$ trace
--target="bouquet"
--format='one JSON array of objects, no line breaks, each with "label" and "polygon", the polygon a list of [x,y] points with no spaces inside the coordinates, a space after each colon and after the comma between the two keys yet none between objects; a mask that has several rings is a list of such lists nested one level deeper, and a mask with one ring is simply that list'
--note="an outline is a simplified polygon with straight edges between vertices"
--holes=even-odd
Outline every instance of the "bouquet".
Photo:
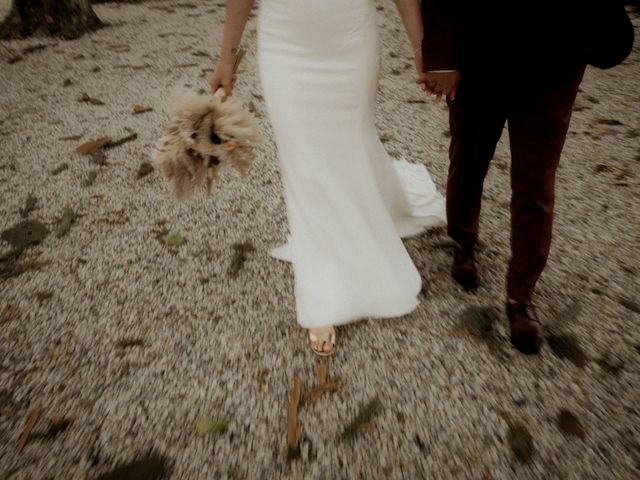
[{"label": "bouquet", "polygon": [[[244,177],[254,157],[254,145],[259,139],[257,122],[253,114],[234,97],[227,97],[221,88],[213,96],[184,90],[175,91],[169,103],[170,122],[164,129],[164,134],[157,144],[153,154],[153,161],[159,165],[165,179],[170,182],[172,193],[177,200],[184,200],[192,196],[200,186],[205,186],[208,195],[211,195],[213,184],[218,181],[221,169],[232,166]],[[235,70],[244,54],[241,50],[236,58]]]}]

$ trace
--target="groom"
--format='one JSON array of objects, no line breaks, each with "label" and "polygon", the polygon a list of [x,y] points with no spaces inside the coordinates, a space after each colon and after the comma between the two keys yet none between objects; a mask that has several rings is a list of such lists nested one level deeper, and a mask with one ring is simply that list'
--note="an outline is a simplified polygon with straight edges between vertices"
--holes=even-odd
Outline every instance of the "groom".
[{"label": "groom", "polygon": [[573,105],[587,64],[608,68],[622,61],[633,44],[633,29],[619,0],[537,0],[533,2],[442,0],[422,0],[424,39],[422,47],[424,70],[418,81],[428,93],[447,97],[450,110],[450,164],[447,189],[448,233],[457,244],[451,273],[454,279],[467,290],[474,290],[480,282],[474,249],[477,242],[483,182],[498,142],[507,123],[511,153],[511,255],[506,282],[506,310],[511,326],[511,342],[517,349],[526,354],[539,353],[543,340],[543,327],[531,305],[534,288],[545,266],[551,243],[554,200],[554,180],[569,125]]}]

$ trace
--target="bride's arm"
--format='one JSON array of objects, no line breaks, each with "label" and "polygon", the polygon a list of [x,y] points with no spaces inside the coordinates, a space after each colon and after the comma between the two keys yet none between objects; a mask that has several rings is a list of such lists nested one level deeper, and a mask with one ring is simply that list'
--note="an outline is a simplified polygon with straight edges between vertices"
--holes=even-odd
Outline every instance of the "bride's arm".
[{"label": "bride's arm", "polygon": [[255,0],[227,0],[225,23],[219,58],[210,81],[211,88],[214,93],[218,88],[223,87],[227,95],[232,95],[233,79],[233,67],[235,59],[235,54],[240,43],[249,15]]},{"label": "bride's arm", "polygon": [[400,16],[402,20],[412,47],[416,63],[416,67],[420,74],[422,71],[422,56],[421,47],[423,35],[423,28],[420,4],[420,0],[395,0],[396,5]]}]

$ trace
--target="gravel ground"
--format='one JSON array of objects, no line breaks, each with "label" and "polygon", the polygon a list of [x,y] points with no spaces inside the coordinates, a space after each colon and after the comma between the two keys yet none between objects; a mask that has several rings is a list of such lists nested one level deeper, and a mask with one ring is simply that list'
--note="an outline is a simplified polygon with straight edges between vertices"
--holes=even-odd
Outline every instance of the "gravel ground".
[{"label": "gravel ground", "polygon": [[[317,363],[295,321],[291,266],[270,258],[268,251],[286,239],[286,216],[273,143],[265,142],[247,182],[229,172],[216,196],[179,205],[172,201],[157,171],[138,179],[139,164],[146,162],[166,117],[163,108],[168,91],[177,83],[204,89],[221,34],[223,2],[193,0],[189,3],[100,4],[95,12],[111,26],[73,41],[34,39],[0,44],[0,229],[5,230],[26,219],[42,222],[51,233],[18,257],[26,272],[0,281],[0,479],[96,478],[122,464],[154,454],[167,464],[170,478],[333,478],[632,479],[640,475],[640,365],[638,227],[640,139],[640,55],[637,47],[627,64],[611,71],[587,70],[558,177],[555,243],[537,294],[542,316],[551,324],[550,344],[538,358],[526,358],[511,349],[501,305],[508,248],[509,157],[506,143],[500,145],[487,180],[482,221],[484,286],[475,296],[461,293],[449,279],[450,245],[440,229],[405,242],[425,281],[421,305],[408,317],[382,321],[366,320],[340,330],[339,350],[329,363],[329,374],[340,386],[311,403]],[[390,154],[426,164],[441,190],[445,186],[448,138],[445,108],[423,98],[413,81],[410,52],[391,2],[378,0],[384,60],[377,122]],[[236,93],[264,109],[255,73],[255,16],[248,25],[245,43],[249,51]],[[298,456],[286,459],[289,396],[296,373],[303,383]],[[137,139],[106,151],[106,166],[73,153],[78,144],[106,135],[119,138],[137,132]],[[225,431],[208,435],[197,434],[196,421],[201,415],[229,422]],[[31,410],[42,411],[22,452],[16,449]],[[345,428],[372,398],[377,408],[344,438]],[[79,215],[64,236],[56,235],[66,205]],[[157,239],[162,230],[185,237],[185,244],[172,248]],[[20,213],[30,193],[38,200],[33,211]],[[252,244],[244,261],[233,261],[245,242]],[[152,111],[133,116],[134,104],[152,107]],[[78,101],[83,93],[105,104]],[[0,13],[5,14],[10,0],[0,1]],[[262,117],[265,136],[270,139],[268,122]],[[0,254],[10,251],[9,243],[1,243]]]}]

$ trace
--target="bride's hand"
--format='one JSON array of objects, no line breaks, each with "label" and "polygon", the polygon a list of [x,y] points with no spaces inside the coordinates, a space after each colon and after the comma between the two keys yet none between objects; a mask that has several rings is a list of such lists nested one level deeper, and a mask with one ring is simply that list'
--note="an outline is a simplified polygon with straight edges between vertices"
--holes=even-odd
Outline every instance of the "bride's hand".
[{"label": "bride's hand", "polygon": [[422,75],[423,73],[423,60],[421,48],[415,48],[414,51],[414,61],[416,69],[418,76]]},{"label": "bride's hand", "polygon": [[227,96],[232,96],[233,85],[235,78],[233,71],[234,67],[234,62],[233,58],[221,57],[217,63],[210,79],[210,84],[213,94],[220,88],[223,88]]}]

